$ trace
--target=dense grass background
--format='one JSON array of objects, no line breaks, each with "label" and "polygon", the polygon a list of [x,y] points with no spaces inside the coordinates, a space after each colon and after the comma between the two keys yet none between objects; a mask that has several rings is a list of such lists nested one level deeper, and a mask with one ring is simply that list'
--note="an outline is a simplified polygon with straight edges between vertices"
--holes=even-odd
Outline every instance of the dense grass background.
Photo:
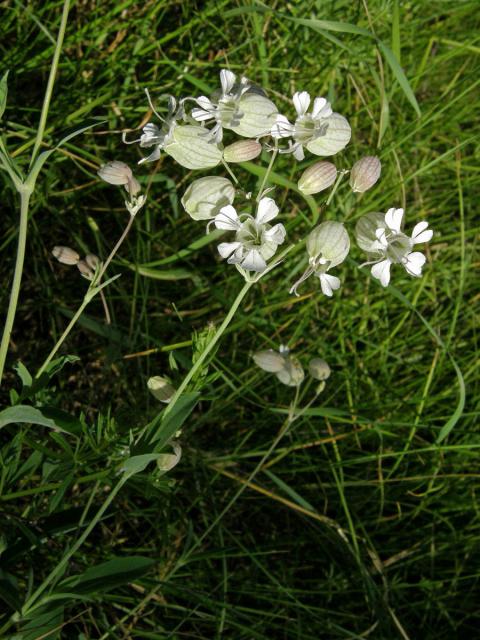
[{"label": "dense grass background", "polygon": [[[297,300],[287,294],[299,257],[290,259],[250,293],[213,359],[200,404],[183,429],[181,462],[167,477],[145,472],[131,480],[68,567],[71,575],[115,557],[144,556],[155,561],[147,575],[67,605],[61,631],[51,632],[37,619],[28,638],[306,638],[445,639],[477,637],[480,526],[477,496],[479,476],[478,275],[478,88],[479,22],[477,1],[325,1],[271,2],[265,12],[252,2],[94,2],[82,0],[73,5],[49,119],[49,143],[64,129],[95,115],[109,121],[59,152],[42,175],[33,201],[26,269],[4,391],[19,386],[11,365],[19,358],[32,370],[39,366],[81,300],[83,283],[74,270],[54,263],[49,250],[57,243],[106,256],[126,221],[119,192],[97,181],[96,167],[110,158],[136,163],[138,149],[122,145],[119,131],[145,121],[148,109],[143,92],[197,95],[217,86],[219,68],[227,67],[261,83],[283,111],[294,89],[330,97],[335,109],[349,118],[355,136],[336,164],[347,168],[362,155],[377,153],[383,162],[382,180],[360,199],[341,189],[321,217],[353,221],[366,212],[405,205],[407,229],[423,218],[435,229],[423,278],[414,281],[398,268],[393,271],[393,287],[385,291],[355,264],[363,259],[358,251],[343,269],[344,287],[331,301],[321,296],[316,282],[305,283]],[[203,236],[203,225],[187,218],[178,201],[193,175],[165,158],[138,171],[150,198],[110,272],[123,274],[107,291],[114,325],[105,328],[100,302],[93,303],[63,350],[81,357],[62,372],[41,399],[84,417],[88,426],[81,442],[66,449],[51,431],[23,426],[2,433],[2,569],[15,576],[20,597],[50,571],[112,486],[119,442],[125,442],[159,410],[145,386],[149,375],[170,374],[178,383],[190,366],[192,335],[221,320],[243,284],[236,270],[219,263],[214,243],[180,257],[175,254]],[[21,164],[32,145],[62,6],[57,0],[23,3],[3,0],[0,27],[2,69],[10,68],[9,101],[3,127],[9,147]],[[284,439],[248,487],[244,483],[281,428],[294,392],[253,366],[251,351],[284,343],[305,361],[314,354],[325,358],[334,370],[324,393]],[[417,97],[421,115],[416,114],[372,38],[314,28],[290,18],[334,20],[367,28],[395,52]],[[14,257],[18,217],[16,197],[2,175],[1,308],[5,310]],[[287,227],[300,238],[311,226],[311,212],[297,193],[276,190]],[[460,384],[449,354],[456,360],[467,390],[463,413],[440,447],[434,441],[459,407]],[[281,158],[275,170],[296,181],[301,169],[291,158]],[[256,178],[240,168],[244,187],[255,190]],[[312,398],[313,387],[306,387],[300,405]],[[3,625],[13,610],[4,602]]]}]

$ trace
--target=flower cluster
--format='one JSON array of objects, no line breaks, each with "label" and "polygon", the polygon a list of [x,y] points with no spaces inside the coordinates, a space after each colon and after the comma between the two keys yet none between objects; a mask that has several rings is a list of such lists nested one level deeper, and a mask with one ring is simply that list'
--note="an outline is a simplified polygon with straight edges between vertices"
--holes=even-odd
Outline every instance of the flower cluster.
[{"label": "flower cluster", "polygon": [[[300,361],[298,358],[292,355],[288,347],[281,345],[278,351],[270,349],[257,352],[253,355],[253,359],[256,365],[265,371],[275,374],[279,381],[284,385],[297,387],[301,385],[305,377],[305,373]],[[317,357],[315,357],[310,360],[308,367],[308,371],[311,377],[321,382],[321,384],[317,390],[317,394],[321,392],[325,386],[325,382],[329,377],[331,373],[330,367],[326,361]]]},{"label": "flower cluster", "polygon": [[[166,95],[166,107],[160,114],[146,91],[151,111],[159,122],[148,122],[137,139],[124,141],[151,150],[150,155],[141,159],[140,164],[159,160],[163,152],[188,170],[207,170],[223,165],[229,175],[208,175],[192,180],[180,200],[186,212],[194,221],[207,221],[207,233],[213,228],[234,234],[232,238],[218,243],[218,253],[228,264],[235,264],[246,279],[256,278],[282,260],[272,261],[279,247],[286,242],[287,232],[284,222],[271,223],[281,212],[266,186],[277,154],[289,155],[298,161],[304,161],[308,155],[330,158],[345,149],[351,138],[351,128],[346,118],[333,110],[332,105],[323,97],[299,90],[293,94],[293,117],[280,111],[264,90],[244,76],[239,77],[224,68],[220,73],[219,87],[209,96],[186,96],[179,99]],[[431,240],[432,234],[427,222],[416,224],[411,238],[401,231],[402,209],[389,209],[386,214],[370,213],[358,220],[355,233],[358,246],[367,253],[372,275],[384,286],[389,284],[391,264],[401,263],[409,275],[420,276],[426,257],[413,249],[414,245]],[[331,271],[345,261],[350,249],[350,239],[345,223],[339,220],[321,221],[305,238],[308,265],[302,276],[289,289],[298,296],[298,287],[312,275],[318,278],[322,293],[330,298],[341,285],[341,279]],[[381,175],[381,162],[377,157],[367,155],[359,159],[349,168],[339,168],[329,160],[317,160],[304,169],[298,180],[298,191],[307,198],[331,188],[328,205],[344,177],[348,173],[351,192],[362,195],[376,184]],[[130,197],[127,207],[133,217],[145,201],[145,197],[139,194],[141,187],[126,164],[116,161],[102,166],[99,172],[101,178],[112,184],[123,185]],[[263,170],[260,188],[254,200],[248,189],[241,188],[232,168],[237,163],[250,162],[262,154],[272,154],[268,168]]]}]

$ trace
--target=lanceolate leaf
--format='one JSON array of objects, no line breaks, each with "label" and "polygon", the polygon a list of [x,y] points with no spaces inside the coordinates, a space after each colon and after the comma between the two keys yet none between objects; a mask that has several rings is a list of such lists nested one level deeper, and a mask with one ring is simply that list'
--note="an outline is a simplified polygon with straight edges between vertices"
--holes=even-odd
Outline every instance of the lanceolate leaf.
[{"label": "lanceolate leaf", "polygon": [[9,71],[7,70],[0,81],[0,120],[2,117],[6,107],[7,101],[8,88],[7,83]]}]

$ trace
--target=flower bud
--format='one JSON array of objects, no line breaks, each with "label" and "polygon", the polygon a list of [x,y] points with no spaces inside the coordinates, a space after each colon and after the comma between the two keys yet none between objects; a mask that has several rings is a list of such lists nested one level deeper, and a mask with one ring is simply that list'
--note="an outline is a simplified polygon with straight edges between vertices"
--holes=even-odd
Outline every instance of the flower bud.
[{"label": "flower bud", "polygon": [[275,121],[278,110],[274,103],[264,96],[253,92],[245,92],[238,102],[238,107],[240,114],[238,125],[229,127],[237,134],[248,138],[252,138],[269,133]]},{"label": "flower bud", "polygon": [[320,358],[313,358],[309,364],[309,372],[312,377],[317,380],[322,381],[327,380],[331,373],[331,370],[327,362]]},{"label": "flower bud", "polygon": [[160,376],[154,376],[149,379],[147,383],[147,387],[154,397],[161,402],[165,403],[169,403],[171,399],[175,393],[175,389],[170,383],[167,379]]},{"label": "flower bud", "polygon": [[280,371],[276,373],[277,378],[284,384],[288,386],[299,386],[303,381],[305,376],[304,371],[298,359],[292,355],[285,358],[284,367]]},{"label": "flower bud", "polygon": [[173,454],[160,454],[156,461],[157,466],[160,471],[166,472],[171,470],[177,465],[180,460],[182,452],[181,445],[177,442],[170,442],[174,452]]},{"label": "flower bud", "polygon": [[373,253],[377,250],[378,240],[376,234],[377,229],[386,228],[385,218],[385,214],[380,212],[372,212],[361,217],[356,223],[355,232],[356,242],[361,249],[368,253]]},{"label": "flower bud", "polygon": [[322,161],[314,164],[304,171],[298,182],[298,187],[301,192],[307,195],[316,194],[330,187],[335,182],[337,174],[337,169],[331,162]]},{"label": "flower bud", "polygon": [[124,186],[125,190],[133,197],[137,195],[141,190],[141,186],[137,179],[132,175],[131,179]]},{"label": "flower bud", "polygon": [[334,113],[325,119],[326,130],[324,134],[307,143],[306,147],[313,154],[321,156],[331,156],[342,150],[346,146],[350,140],[351,134],[351,128],[346,118],[336,113]]},{"label": "flower bud", "polygon": [[93,280],[94,272],[85,260],[79,260],[76,264],[76,265],[82,276],[89,280]]},{"label": "flower bud", "polygon": [[171,141],[164,148],[165,152],[175,160],[182,166],[193,170],[211,168],[217,166],[222,160],[222,147],[209,138],[209,132],[204,127],[189,125],[177,125],[173,131]]},{"label": "flower bud", "polygon": [[364,192],[370,189],[379,179],[381,172],[381,163],[378,157],[374,156],[366,156],[357,161],[352,168],[350,176],[350,186],[354,192]]},{"label": "flower bud", "polygon": [[119,161],[111,161],[101,166],[97,173],[101,179],[110,184],[115,185],[125,185],[127,187],[130,181],[134,180],[132,171],[126,163]]},{"label": "flower bud", "polygon": [[328,263],[327,269],[329,269],[343,262],[348,254],[350,247],[350,240],[347,231],[342,223],[334,221],[325,221],[311,231],[307,239],[306,247],[312,262],[320,258],[323,264]]},{"label": "flower bud", "polygon": [[228,163],[237,163],[252,160],[259,156],[262,150],[262,145],[255,140],[241,140],[227,146],[224,150],[223,155],[224,160]]},{"label": "flower bud", "polygon": [[282,354],[272,349],[258,352],[253,355],[253,359],[258,366],[265,371],[275,373],[277,373],[283,369],[285,365],[285,358]]},{"label": "flower bud", "polygon": [[89,254],[85,256],[85,261],[90,268],[94,271],[99,267],[101,263],[99,257],[94,254]]},{"label": "flower bud", "polygon": [[181,202],[186,212],[195,220],[206,220],[214,218],[219,212],[222,207],[232,204],[235,194],[235,189],[232,183],[227,178],[212,176],[207,176],[196,180],[189,185],[182,198]]},{"label": "flower bud", "polygon": [[52,251],[52,254],[60,263],[68,265],[76,265],[80,259],[80,255],[75,251],[69,247],[61,246],[55,246]]}]

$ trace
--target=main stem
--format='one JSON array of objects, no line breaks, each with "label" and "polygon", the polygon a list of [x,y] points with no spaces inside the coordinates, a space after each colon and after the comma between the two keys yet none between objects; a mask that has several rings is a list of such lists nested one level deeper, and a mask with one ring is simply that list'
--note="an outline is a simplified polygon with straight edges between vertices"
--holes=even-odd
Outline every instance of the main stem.
[{"label": "main stem", "polygon": [[49,108],[50,104],[61,51],[66,29],[70,4],[70,0],[65,0],[64,2],[60,26],[55,47],[54,55],[50,69],[49,77],[42,107],[42,110],[36,136],[34,147],[31,158],[30,167],[32,167],[43,140]]},{"label": "main stem", "polygon": [[123,475],[119,480],[93,518],[83,533],[68,552],[67,552],[56,566],[27,601],[22,609],[22,614],[26,615],[51,582],[52,583],[57,577],[62,575],[67,564],[70,559],[77,551],[90,534],[128,478],[128,475]]},{"label": "main stem", "polygon": [[28,189],[22,188],[20,191],[20,199],[21,203],[20,212],[20,219],[18,240],[16,260],[11,292],[0,348],[0,386],[1,383],[12,330],[16,313],[23,271],[27,234],[28,221],[29,201],[32,192]]},{"label": "main stem", "polygon": [[66,328],[46,359],[36,374],[36,378],[40,377],[52,359],[58,351],[60,347],[68,336],[89,302],[91,301],[91,297],[86,295],[82,303]]},{"label": "main stem", "polygon": [[246,282],[233,303],[229,311],[213,337],[204,350],[187,375],[184,379],[169,403],[164,412],[164,416],[171,412],[174,406],[185,390],[189,383],[203,364],[219,340],[230,323],[242,301],[253,284],[253,282]]}]

